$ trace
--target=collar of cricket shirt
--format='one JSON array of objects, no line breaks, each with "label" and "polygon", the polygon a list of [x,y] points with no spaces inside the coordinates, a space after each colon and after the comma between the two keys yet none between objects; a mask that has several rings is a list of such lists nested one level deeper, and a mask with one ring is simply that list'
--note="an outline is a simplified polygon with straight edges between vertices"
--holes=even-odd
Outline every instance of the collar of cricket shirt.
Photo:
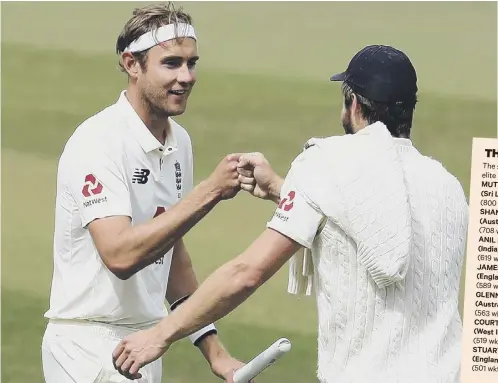
[{"label": "collar of cricket shirt", "polygon": [[[387,132],[387,127],[382,122],[378,121],[374,123],[366,126],[366,127],[362,129],[359,132],[355,133],[360,135],[364,134],[369,134],[373,131],[380,130],[386,130]],[[396,145],[410,146],[414,146],[411,140],[407,138],[392,137],[393,140]]]},{"label": "collar of cricket shirt", "polygon": [[169,119],[170,124],[166,133],[166,140],[163,146],[154,136],[146,126],[136,112],[126,97],[126,92],[124,89],[120,95],[119,99],[117,103],[125,115],[127,125],[129,126],[134,136],[141,146],[145,153],[149,153],[156,150],[160,151],[164,155],[170,154],[177,150],[178,144],[173,130],[174,120]]},{"label": "collar of cricket shirt", "polygon": [[413,144],[411,140],[407,138],[405,138],[393,137],[394,143],[397,145],[409,146],[413,146]]}]

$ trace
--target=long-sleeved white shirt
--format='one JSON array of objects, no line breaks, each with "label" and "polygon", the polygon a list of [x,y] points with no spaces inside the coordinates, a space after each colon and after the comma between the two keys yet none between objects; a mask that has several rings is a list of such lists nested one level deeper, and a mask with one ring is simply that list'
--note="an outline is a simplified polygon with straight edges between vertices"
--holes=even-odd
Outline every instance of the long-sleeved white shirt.
[{"label": "long-sleeved white shirt", "polygon": [[[392,138],[383,124],[375,123],[355,134],[317,140],[294,161],[282,188],[282,200],[268,226],[295,240],[312,251],[318,315],[318,378],[323,383],[459,383],[462,326],[458,310],[460,278],[465,249],[467,230],[468,206],[461,184],[439,162],[421,154],[408,139]],[[321,231],[317,233],[322,218],[326,221]]]}]

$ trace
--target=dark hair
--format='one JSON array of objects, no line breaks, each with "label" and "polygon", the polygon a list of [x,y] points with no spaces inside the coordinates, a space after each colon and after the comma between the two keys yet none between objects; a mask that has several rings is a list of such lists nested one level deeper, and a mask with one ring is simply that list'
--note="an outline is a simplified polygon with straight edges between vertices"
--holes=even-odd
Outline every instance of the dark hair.
[{"label": "dark hair", "polygon": [[413,116],[417,99],[410,102],[406,102],[400,101],[392,103],[380,103],[369,99],[357,93],[345,82],[342,83],[342,91],[344,98],[344,105],[348,110],[351,105],[354,93],[356,95],[360,108],[361,115],[370,125],[378,121],[384,123],[393,137],[403,137],[410,138]]},{"label": "dark hair", "polygon": [[[134,9],[132,16],[127,22],[123,28],[117,39],[116,46],[116,53],[121,54],[129,44],[142,35],[152,30],[154,30],[164,25],[182,23],[193,24],[193,18],[183,10],[182,6],[176,9],[172,2],[163,4],[154,4]],[[139,61],[142,70],[146,71],[146,62],[148,50],[141,52],[132,53],[135,58]],[[121,71],[126,72],[120,58],[119,63],[119,67]]]}]

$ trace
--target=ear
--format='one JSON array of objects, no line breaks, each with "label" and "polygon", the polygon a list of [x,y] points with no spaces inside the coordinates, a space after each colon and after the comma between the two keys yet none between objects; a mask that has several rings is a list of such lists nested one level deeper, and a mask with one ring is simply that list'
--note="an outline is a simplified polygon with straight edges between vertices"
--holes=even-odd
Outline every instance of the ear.
[{"label": "ear", "polygon": [[353,93],[352,96],[352,100],[350,109],[351,117],[351,121],[355,130],[356,131],[362,124],[362,119],[361,106],[358,100],[357,95]]},{"label": "ear", "polygon": [[360,110],[358,101],[357,97],[355,93],[352,93],[351,111],[353,115],[356,115],[359,111]]},{"label": "ear", "polygon": [[140,64],[130,52],[125,52],[121,54],[121,62],[125,70],[131,78],[135,78],[136,79],[141,72],[141,69]]}]

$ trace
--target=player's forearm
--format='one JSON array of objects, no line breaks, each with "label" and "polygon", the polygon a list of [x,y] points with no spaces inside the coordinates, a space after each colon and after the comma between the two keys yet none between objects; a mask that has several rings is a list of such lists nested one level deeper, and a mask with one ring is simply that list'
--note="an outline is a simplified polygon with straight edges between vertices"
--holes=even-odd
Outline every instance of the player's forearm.
[{"label": "player's forearm", "polygon": [[166,299],[171,305],[182,298],[193,293],[198,288],[198,283],[189,254],[182,239],[180,239],[175,245],[174,252],[173,252],[166,294]]},{"label": "player's forearm", "polygon": [[224,265],[217,270],[204,281],[201,288],[196,291],[193,295],[175,310],[172,314],[159,324],[162,329],[162,333],[166,342],[172,343],[189,335],[201,328],[220,319],[226,315],[247,299],[257,288],[261,284],[260,275],[247,265],[234,260]]},{"label": "player's forearm", "polygon": [[[175,246],[169,276],[166,298],[171,305],[183,298],[192,294],[198,288],[198,282],[193,267],[190,256],[183,241],[179,240]],[[207,335],[200,340],[196,344],[203,355],[211,366],[217,358],[226,357],[227,353],[218,336],[215,333]]]},{"label": "player's forearm", "polygon": [[200,184],[189,193],[185,198],[168,210],[146,223],[130,227],[122,232],[113,251],[113,264],[117,265],[117,274],[124,279],[128,278],[133,274],[164,256],[174,245],[179,240],[213,208],[219,202],[220,197],[207,181]]},{"label": "player's forearm", "polygon": [[217,334],[210,334],[198,342],[198,347],[202,354],[211,367],[215,362],[219,358],[227,357],[229,354],[227,350],[223,346]]},{"label": "player's forearm", "polygon": [[274,202],[278,204],[280,201],[280,195],[282,186],[285,180],[276,174],[275,173],[275,177],[269,189],[270,199]]},{"label": "player's forearm", "polygon": [[282,267],[301,246],[296,242],[272,229],[267,229],[248,249],[236,258],[220,267],[203,282],[196,292],[158,325],[162,339],[166,344],[170,344],[189,335],[210,323],[214,322],[226,315],[242,303]]}]

